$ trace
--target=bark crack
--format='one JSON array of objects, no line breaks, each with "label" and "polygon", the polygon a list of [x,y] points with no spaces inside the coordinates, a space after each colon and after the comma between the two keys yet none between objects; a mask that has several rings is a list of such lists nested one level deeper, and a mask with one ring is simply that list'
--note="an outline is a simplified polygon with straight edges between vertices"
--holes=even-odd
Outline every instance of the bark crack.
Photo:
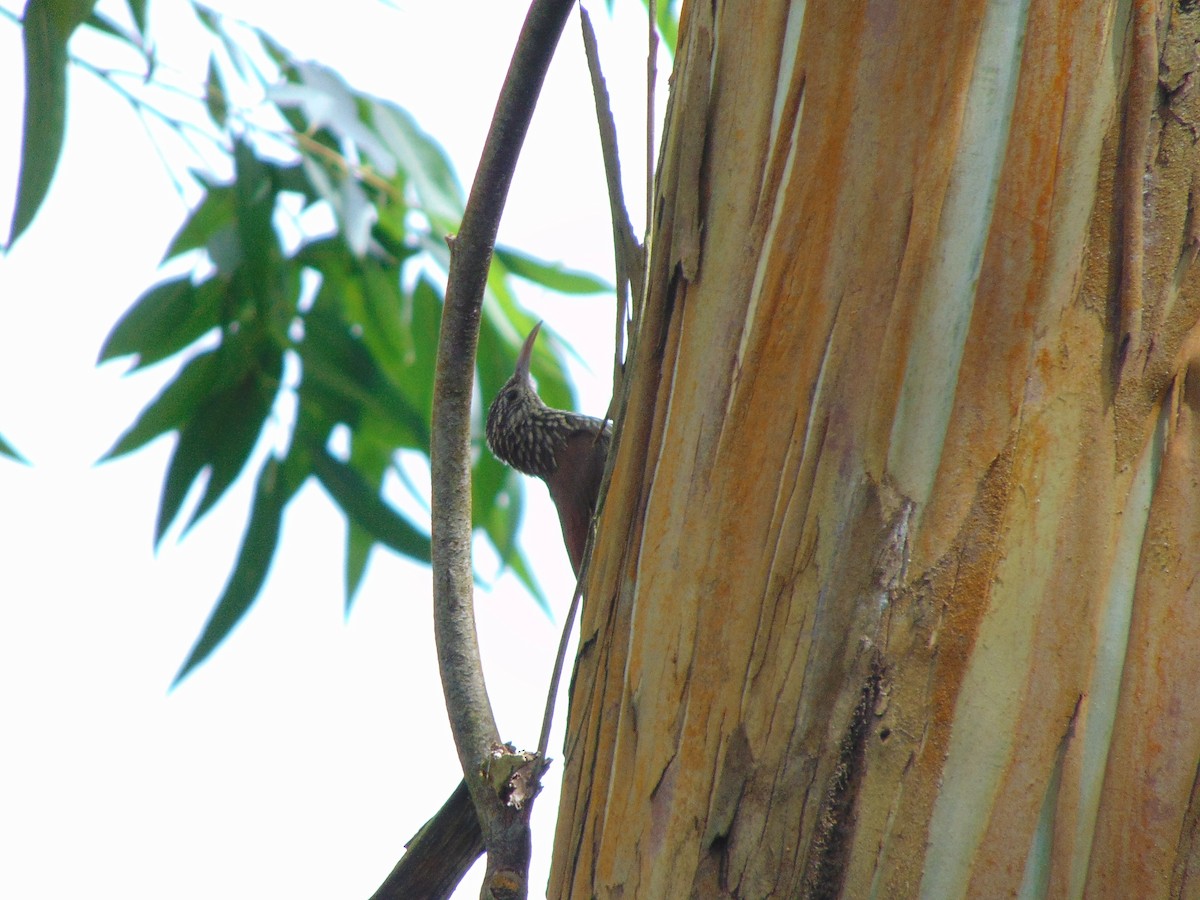
[{"label": "bark crack", "polygon": [[876,656],[842,739],[838,757],[818,818],[816,830],[808,851],[801,896],[805,900],[836,900],[840,895],[854,842],[858,793],[865,773],[867,744],[871,731],[870,725],[879,696],[884,670],[880,658]]}]

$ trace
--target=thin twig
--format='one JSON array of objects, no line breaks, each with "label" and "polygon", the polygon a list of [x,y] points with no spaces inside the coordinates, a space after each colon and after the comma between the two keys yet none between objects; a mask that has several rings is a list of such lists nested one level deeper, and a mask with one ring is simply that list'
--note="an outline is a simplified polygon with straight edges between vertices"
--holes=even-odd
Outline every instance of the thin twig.
[{"label": "thin twig", "polygon": [[[295,139],[296,149],[321,158],[341,170],[344,174],[355,178],[361,182],[374,188],[394,201],[399,202],[403,200],[402,192],[367,165],[353,163],[343,154],[326,146],[306,132],[292,131],[286,133]],[[273,135],[283,137],[282,133],[270,132]]]},{"label": "thin twig", "polygon": [[417,897],[426,900],[442,900],[451,896],[466,870],[484,852],[483,840],[475,810],[472,804],[464,781],[460,783],[440,809],[406,845],[406,852],[369,900],[410,900]]},{"label": "thin twig", "polygon": [[[614,245],[617,310],[614,343],[614,397],[618,395],[623,371],[625,329],[631,302],[637,305],[642,287],[644,267],[644,252],[635,235],[625,203],[621,175],[616,130],[605,80],[601,69],[595,32],[586,9],[580,7],[583,40],[592,86],[608,193]],[[614,411],[611,406],[606,417],[611,418]]]},{"label": "thin twig", "polygon": [[[117,71],[102,68],[77,56],[71,56],[69,60],[72,64],[96,77],[105,83],[136,110],[145,112],[152,115],[177,132],[191,131],[207,139],[219,149],[223,149],[220,139],[211,132],[190,122],[171,117],[146,100],[136,95],[116,80],[117,75],[141,80],[144,84],[144,77],[137,73]],[[200,99],[180,89],[171,88],[176,94],[200,103]],[[159,82],[151,82],[165,91],[168,87]],[[203,158],[197,149],[189,143],[196,155]]]},{"label": "thin twig", "polygon": [[503,879],[513,890],[510,896],[527,896],[530,841],[528,823],[531,801],[516,809],[502,800],[486,778],[483,767],[500,740],[484,682],[474,618],[471,535],[470,432],[472,389],[483,295],[499,222],[520,151],[546,71],[574,0],[534,0],[523,26],[496,109],[457,237],[453,240],[435,374],[431,452],[432,510],[432,548],[435,636],[447,709],[460,762],[481,824],[488,853],[485,891]]},{"label": "thin twig", "polygon": [[657,72],[658,39],[657,20],[657,0],[648,0],[648,45],[647,70],[646,115],[645,202],[646,232],[649,236],[653,199],[654,159],[655,119],[655,103]]},{"label": "thin twig", "polygon": [[584,587],[588,573],[595,534],[594,528],[589,529],[575,590],[563,625],[549,686],[538,745],[538,756],[542,759],[546,758],[554,710],[564,667],[567,649],[574,622],[581,604]]},{"label": "thin twig", "polygon": [[549,741],[549,736],[568,644],[581,601],[583,589],[583,577],[585,573],[581,571],[566,618],[564,622],[556,655],[548,691],[537,751],[540,758],[545,759]]}]

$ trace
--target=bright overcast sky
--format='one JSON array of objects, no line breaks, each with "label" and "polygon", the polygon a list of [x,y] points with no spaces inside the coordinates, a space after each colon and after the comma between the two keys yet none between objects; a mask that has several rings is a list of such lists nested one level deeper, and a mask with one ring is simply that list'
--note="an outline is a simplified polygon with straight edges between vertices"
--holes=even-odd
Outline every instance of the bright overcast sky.
[{"label": "bright overcast sky", "polygon": [[[29,468],[0,460],[0,747],[0,896],[160,898],[369,897],[409,839],[460,778],[436,676],[428,571],[378,549],[350,617],[343,616],[344,522],[319,488],[309,485],[289,507],[279,554],[260,600],[231,638],[174,693],[166,690],[206,619],[233,563],[251,492],[245,478],[186,539],[171,531],[156,557],[151,546],[158,494],[174,439],[162,439],[126,460],[93,465],[175,369],[173,362],[125,379],[126,364],[93,365],[106,331],[156,275],[157,263],[186,209],[130,108],[90,74],[71,76],[66,148],[46,206],[10,256],[0,258],[0,432],[32,462]],[[341,71],[354,86],[401,103],[446,147],[468,185],[526,3],[503,0],[296,3],[232,1],[213,4],[265,29],[300,57],[317,59]],[[544,258],[612,277],[611,234],[577,18],[565,32],[510,198],[500,240]],[[507,575],[477,604],[489,684],[504,739],[534,747],[557,628]],[[637,0],[617,0],[618,28],[608,27],[603,2],[592,1],[622,136],[631,212],[640,229],[645,34]],[[526,295],[531,307],[578,348],[593,372],[575,369],[585,410],[599,415],[607,405],[613,311],[610,298],[542,298]],[[7,220],[17,179],[23,76],[19,27],[0,19],[0,215]],[[574,583],[544,487],[530,483],[525,544],[560,619]],[[160,59],[200,83],[206,61],[202,33],[179,4],[150,3]],[[540,894],[548,870],[560,766],[555,764],[536,810],[533,887]],[[478,897],[479,867],[457,895]],[[101,3],[120,17],[124,4]]]}]

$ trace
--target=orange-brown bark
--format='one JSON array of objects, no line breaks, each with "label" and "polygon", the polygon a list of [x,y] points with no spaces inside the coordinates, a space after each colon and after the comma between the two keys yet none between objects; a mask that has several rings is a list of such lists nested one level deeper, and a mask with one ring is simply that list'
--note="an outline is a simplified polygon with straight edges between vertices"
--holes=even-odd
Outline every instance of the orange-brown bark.
[{"label": "orange-brown bark", "polygon": [[1193,608],[1200,561],[1196,351],[1200,295],[1191,265],[1198,245],[1191,216],[1200,105],[1189,90],[1200,10],[1142,2],[878,3],[811,3],[687,4],[660,173],[647,302],[630,361],[629,391],[591,567],[572,700],[551,897],[974,896],[1163,896],[1195,893],[1200,802],[1192,798],[1200,754],[1200,617]]}]

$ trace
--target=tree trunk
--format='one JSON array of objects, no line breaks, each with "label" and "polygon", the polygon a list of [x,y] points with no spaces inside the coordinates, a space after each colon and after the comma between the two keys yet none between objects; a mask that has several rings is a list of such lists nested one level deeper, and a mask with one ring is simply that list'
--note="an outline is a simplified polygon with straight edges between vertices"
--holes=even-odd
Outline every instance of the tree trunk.
[{"label": "tree trunk", "polygon": [[1191,90],[1200,30],[1200,4],[991,0],[686,4],[656,197],[648,295],[632,355],[614,472],[598,525],[572,693],[551,897],[1200,897],[1200,607],[1200,372],[1200,292],[1192,265],[1200,240],[1192,215],[1200,94]]}]

